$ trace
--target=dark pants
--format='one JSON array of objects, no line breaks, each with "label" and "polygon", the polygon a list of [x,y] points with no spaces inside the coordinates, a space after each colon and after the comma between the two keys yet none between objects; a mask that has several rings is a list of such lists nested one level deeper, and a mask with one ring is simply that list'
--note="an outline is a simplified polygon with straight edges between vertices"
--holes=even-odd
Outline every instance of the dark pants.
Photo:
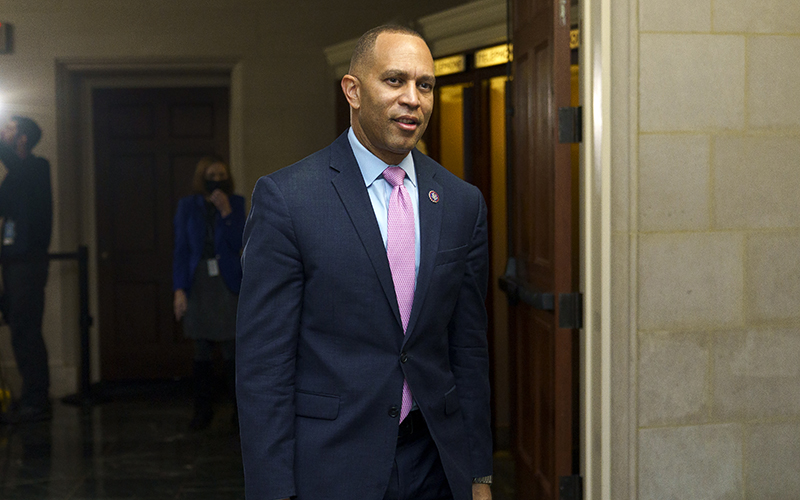
[{"label": "dark pants", "polygon": [[49,385],[50,381],[47,353],[42,333],[42,324],[44,308],[44,290],[48,275],[48,262],[36,261],[34,262],[7,262],[2,264],[2,275],[4,289],[2,303],[3,315],[10,328],[12,345],[15,358],[22,381],[22,388],[19,400],[20,405],[41,408],[48,404]]},{"label": "dark pants", "polygon": [[437,448],[419,411],[413,411],[401,426],[392,473],[387,491],[383,500],[452,500],[453,498],[439,455]]}]

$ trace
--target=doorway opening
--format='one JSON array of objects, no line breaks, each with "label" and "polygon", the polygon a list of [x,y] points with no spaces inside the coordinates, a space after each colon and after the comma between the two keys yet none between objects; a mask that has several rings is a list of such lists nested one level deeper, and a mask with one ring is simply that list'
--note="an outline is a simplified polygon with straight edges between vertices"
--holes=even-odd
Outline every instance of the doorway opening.
[{"label": "doorway opening", "polygon": [[[127,301],[112,296],[101,282],[109,277],[102,267],[103,258],[100,239],[136,239],[136,231],[124,231],[113,224],[106,236],[101,236],[101,218],[111,215],[100,206],[99,194],[107,195],[112,186],[103,184],[97,175],[96,161],[101,155],[96,151],[95,94],[99,90],[136,89],[224,89],[225,101],[237,104],[236,96],[241,93],[240,75],[235,71],[235,63],[230,61],[155,63],[120,63],[64,60],[57,64],[57,84],[59,100],[58,124],[59,136],[66,139],[59,143],[59,175],[53,190],[58,190],[58,213],[70,220],[61,222],[64,227],[77,227],[78,231],[54,232],[54,241],[58,241],[62,248],[71,248],[84,243],[89,249],[89,279],[90,315],[95,319],[90,333],[91,381],[95,383],[111,378],[124,379],[151,379],[160,377],[158,365],[147,360],[132,375],[114,374],[114,362],[103,358],[105,348],[116,340],[108,332],[120,331],[108,318],[107,304],[108,300]],[[225,105],[218,115],[229,122],[223,134],[225,146],[205,150],[235,160],[241,157],[241,142],[234,132],[240,128],[242,111],[239,106]],[[172,309],[172,298],[166,303],[162,297],[156,306],[150,306],[129,315],[128,327],[146,318],[158,316]],[[160,152],[174,162],[192,163],[192,152],[184,148],[170,152],[162,147]],[[65,348],[77,361],[79,340],[77,331],[64,333]],[[182,120],[185,135],[196,135],[200,121],[184,113]],[[148,264],[162,271],[166,264],[169,289],[171,294],[171,254],[165,263],[163,256],[154,259]],[[181,194],[180,181],[174,180],[157,188],[173,197]],[[157,219],[168,224],[169,241],[158,240],[171,248],[172,212],[158,215]],[[147,168],[121,168],[116,171],[121,175],[143,175]],[[113,156],[121,164],[137,156],[129,151]],[[64,311],[66,318],[73,307],[72,297],[66,297]],[[240,162],[232,161],[232,170],[235,177],[242,172]],[[131,183],[126,181],[116,187],[135,192]],[[163,363],[180,368],[183,364],[180,359]],[[159,166],[148,170],[159,176],[163,169]],[[114,194],[111,201],[118,207],[120,198]],[[140,183],[141,195],[147,194],[146,185]],[[130,101],[128,111],[132,111],[136,102]],[[141,218],[134,214],[131,218],[135,220]],[[134,247],[147,239],[146,235]],[[141,332],[144,337],[153,332]],[[190,98],[187,103],[198,103]],[[164,292],[153,292],[156,297]],[[134,284],[139,277],[129,281]]]},{"label": "doorway opening", "polygon": [[[465,71],[448,75],[437,75],[437,80],[434,112],[425,135],[419,146],[427,154],[457,176],[475,185],[481,190],[488,208],[490,275],[487,308],[489,315],[488,340],[493,369],[491,371],[493,432],[496,450],[508,450],[510,441],[509,414],[509,375],[506,369],[508,356],[508,302],[497,287],[498,278],[503,275],[507,252],[508,231],[506,189],[507,153],[507,126],[508,46],[504,45],[463,54],[468,67]],[[478,68],[480,56],[487,49],[503,54],[492,63]]]},{"label": "doorway opening", "polygon": [[95,159],[95,187],[97,234],[101,369],[104,381],[143,379],[167,379],[188,377],[191,371],[192,345],[182,334],[181,324],[175,321],[173,313],[172,275],[173,221],[179,198],[192,194],[192,181],[198,160],[204,156],[215,155],[227,160],[229,153],[229,89],[225,87],[128,88],[94,89],[93,108]]}]

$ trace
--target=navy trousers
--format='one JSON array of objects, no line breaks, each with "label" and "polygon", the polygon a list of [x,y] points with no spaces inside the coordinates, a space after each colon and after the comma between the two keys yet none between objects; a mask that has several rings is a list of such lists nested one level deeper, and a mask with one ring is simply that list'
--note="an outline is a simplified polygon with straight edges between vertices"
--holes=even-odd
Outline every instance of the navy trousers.
[{"label": "navy trousers", "polygon": [[383,500],[452,500],[453,498],[439,455],[437,448],[419,411],[414,411],[401,424],[393,469],[388,488]]}]

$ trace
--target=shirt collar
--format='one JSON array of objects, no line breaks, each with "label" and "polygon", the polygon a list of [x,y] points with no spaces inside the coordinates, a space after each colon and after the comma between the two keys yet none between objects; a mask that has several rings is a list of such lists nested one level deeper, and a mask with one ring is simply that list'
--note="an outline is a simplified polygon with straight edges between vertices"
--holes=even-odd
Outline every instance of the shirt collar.
[{"label": "shirt collar", "polygon": [[[352,149],[365,183],[368,188],[376,179],[380,178],[383,172],[387,168],[387,164],[377,157],[363,146],[357,138],[351,127],[348,131],[348,139]],[[404,170],[411,183],[416,187],[417,183],[413,155],[409,153],[400,163],[398,166]]]}]

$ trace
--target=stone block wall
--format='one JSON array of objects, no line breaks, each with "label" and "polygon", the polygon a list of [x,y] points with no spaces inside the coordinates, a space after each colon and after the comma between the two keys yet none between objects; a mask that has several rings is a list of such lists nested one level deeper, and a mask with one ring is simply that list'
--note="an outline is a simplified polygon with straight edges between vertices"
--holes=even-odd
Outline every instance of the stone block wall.
[{"label": "stone block wall", "polygon": [[621,160],[611,165],[627,171],[615,174],[614,196],[628,195],[628,205],[615,201],[611,219],[616,248],[631,249],[612,256],[615,269],[629,269],[625,285],[617,288],[632,297],[627,313],[615,315],[629,346],[631,437],[629,459],[627,497],[638,498],[744,499],[800,498],[800,213],[800,4],[795,0],[675,0],[641,0],[630,2],[629,19],[613,29],[629,33],[632,101],[628,167]]}]

